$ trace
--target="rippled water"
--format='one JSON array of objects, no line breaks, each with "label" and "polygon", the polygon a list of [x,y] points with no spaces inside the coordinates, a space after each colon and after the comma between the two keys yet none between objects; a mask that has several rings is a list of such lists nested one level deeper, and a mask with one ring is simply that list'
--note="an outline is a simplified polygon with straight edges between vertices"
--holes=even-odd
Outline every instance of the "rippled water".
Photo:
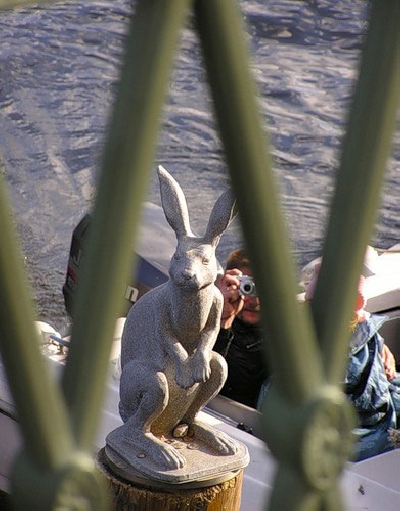
[{"label": "rippled water", "polygon": [[[65,320],[62,289],[72,230],[82,213],[90,208],[115,85],[119,72],[124,36],[131,11],[130,3],[122,0],[87,2],[72,2],[0,13],[0,147],[19,232],[40,317],[59,327]],[[244,1],[240,2],[247,23],[251,53],[251,67],[260,92],[260,106],[272,147],[273,159],[295,256],[300,266],[320,253],[340,150],[341,138],[366,27],[367,4],[364,0]],[[157,159],[179,180],[187,196],[195,228],[201,233],[215,199],[226,186],[228,177],[215,127],[197,36],[188,28],[183,30],[157,155]],[[400,144],[397,129],[373,244],[386,248],[399,240],[399,190]],[[221,239],[220,260],[241,241],[237,224]],[[149,189],[149,198],[159,204],[158,188],[153,176]]]}]

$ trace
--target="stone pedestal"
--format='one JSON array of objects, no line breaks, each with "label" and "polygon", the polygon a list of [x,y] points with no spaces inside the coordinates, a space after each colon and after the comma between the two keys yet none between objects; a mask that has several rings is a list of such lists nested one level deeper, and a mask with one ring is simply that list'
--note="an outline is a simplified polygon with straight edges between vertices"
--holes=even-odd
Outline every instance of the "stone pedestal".
[{"label": "stone pedestal", "polygon": [[242,469],[222,474],[216,478],[177,484],[170,484],[157,481],[146,480],[141,475],[130,470],[128,475],[129,482],[121,474],[125,471],[124,467],[118,467],[119,461],[112,455],[108,456],[104,447],[98,454],[97,461],[99,469],[107,480],[111,491],[111,495],[114,511],[179,511],[183,509],[201,511],[218,511],[222,510],[239,511],[240,507],[243,473]]}]

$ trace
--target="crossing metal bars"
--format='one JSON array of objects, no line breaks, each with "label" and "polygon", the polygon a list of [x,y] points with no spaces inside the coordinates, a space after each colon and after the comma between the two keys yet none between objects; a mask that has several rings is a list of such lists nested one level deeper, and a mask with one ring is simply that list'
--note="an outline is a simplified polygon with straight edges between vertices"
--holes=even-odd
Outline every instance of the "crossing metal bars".
[{"label": "crossing metal bars", "polygon": [[[0,221],[2,236],[0,247],[0,288],[3,299],[0,311],[0,345],[23,434],[25,446],[14,467],[13,492],[17,509],[106,509],[108,505],[92,459],[91,447],[99,415],[114,323],[125,282],[131,268],[131,249],[155,149],[162,111],[179,33],[189,13],[193,14],[203,50],[204,63],[210,82],[219,129],[262,303],[263,327],[269,332],[268,355],[276,375],[276,385],[266,405],[264,416],[266,440],[280,462],[269,509],[316,510],[341,508],[337,480],[349,450],[349,433],[354,419],[338,384],[344,369],[348,325],[365,248],[372,233],[400,96],[399,37],[400,2],[396,0],[373,0],[357,86],[349,115],[323,256],[323,263],[312,309],[297,305],[295,274],[271,164],[268,140],[257,108],[256,91],[250,72],[241,13],[235,0],[137,0],[129,30],[122,73],[104,155],[84,276],[77,300],[70,352],[61,387],[54,386],[40,355],[32,326],[34,317],[31,299],[14,234],[4,183],[0,188]],[[17,6],[26,2],[2,1],[0,8]]]}]

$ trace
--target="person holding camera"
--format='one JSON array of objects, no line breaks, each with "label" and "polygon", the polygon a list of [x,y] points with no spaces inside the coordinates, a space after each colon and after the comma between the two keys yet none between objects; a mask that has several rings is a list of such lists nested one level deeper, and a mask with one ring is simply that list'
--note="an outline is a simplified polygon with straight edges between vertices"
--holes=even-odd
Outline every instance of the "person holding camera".
[{"label": "person holding camera", "polygon": [[220,394],[251,407],[256,408],[261,386],[269,376],[262,350],[262,333],[260,323],[260,303],[257,295],[247,254],[242,248],[233,252],[228,256],[225,272],[216,283],[224,298],[224,307],[221,316],[220,329],[214,349],[226,359],[228,367],[228,377]]}]

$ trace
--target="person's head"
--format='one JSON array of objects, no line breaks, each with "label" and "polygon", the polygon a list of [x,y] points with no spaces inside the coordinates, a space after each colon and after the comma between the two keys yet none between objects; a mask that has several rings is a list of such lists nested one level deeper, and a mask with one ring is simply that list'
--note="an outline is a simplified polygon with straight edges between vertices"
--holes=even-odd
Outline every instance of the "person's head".
[{"label": "person's head", "polygon": [[[352,329],[359,323],[364,321],[369,318],[369,313],[365,309],[367,302],[366,283],[365,278],[362,274],[359,279],[357,290],[357,294],[356,301],[354,307],[354,315],[350,325]],[[305,294],[305,300],[310,302],[313,299],[322,263],[320,262],[315,264],[312,278],[307,287]]]},{"label": "person's head", "polygon": [[[260,320],[260,304],[258,296],[244,295],[244,305],[242,311],[238,314],[238,318],[247,323],[252,324],[257,324]],[[253,276],[253,274],[250,265],[250,261],[246,251],[243,249],[239,249],[230,253],[227,259],[226,266],[226,270],[233,269],[237,269],[241,271],[243,275]]]}]

